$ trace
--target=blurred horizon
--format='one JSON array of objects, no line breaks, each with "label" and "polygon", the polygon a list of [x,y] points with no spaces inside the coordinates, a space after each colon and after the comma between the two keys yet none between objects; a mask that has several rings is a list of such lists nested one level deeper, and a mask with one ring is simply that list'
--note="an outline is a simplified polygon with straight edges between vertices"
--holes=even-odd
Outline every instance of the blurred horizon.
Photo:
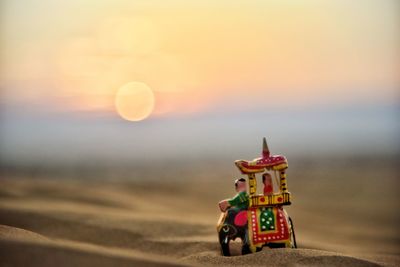
[{"label": "blurred horizon", "polygon": [[222,171],[231,170],[233,174],[239,174],[232,162],[237,159],[250,160],[260,156],[262,137],[266,137],[272,153],[285,155],[291,164],[297,165],[305,163],[325,164],[331,161],[342,164],[348,161],[368,164],[381,161],[382,165],[397,165],[400,152],[398,140],[400,129],[398,118],[398,106],[377,106],[362,109],[351,107],[336,109],[278,110],[251,112],[208,113],[177,118],[155,118],[132,124],[108,115],[100,116],[73,114],[23,114],[3,117],[0,125],[1,137],[0,167],[5,171],[10,173],[19,169],[28,172],[46,173],[50,170],[56,174],[61,174],[71,168],[78,175],[80,171],[91,173],[104,171],[117,173],[150,171],[187,170],[207,172],[208,164]]}]

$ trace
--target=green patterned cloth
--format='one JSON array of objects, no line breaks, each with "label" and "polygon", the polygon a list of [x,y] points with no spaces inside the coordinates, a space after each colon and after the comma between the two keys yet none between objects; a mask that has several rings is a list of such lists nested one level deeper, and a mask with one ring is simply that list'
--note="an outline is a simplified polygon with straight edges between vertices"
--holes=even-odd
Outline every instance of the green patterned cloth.
[{"label": "green patterned cloth", "polygon": [[275,219],[274,215],[273,210],[272,208],[263,208],[261,209],[260,220],[260,230],[263,231],[268,231],[275,230]]},{"label": "green patterned cloth", "polygon": [[241,210],[243,209],[247,209],[247,208],[249,204],[249,198],[248,194],[244,191],[240,192],[235,196],[227,201],[232,206],[237,208]]}]

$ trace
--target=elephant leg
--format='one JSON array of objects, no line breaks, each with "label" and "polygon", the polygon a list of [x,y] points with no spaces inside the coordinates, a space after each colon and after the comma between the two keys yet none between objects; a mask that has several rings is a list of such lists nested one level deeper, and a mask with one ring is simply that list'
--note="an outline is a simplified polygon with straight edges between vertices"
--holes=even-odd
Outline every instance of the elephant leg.
[{"label": "elephant leg", "polygon": [[243,229],[243,233],[241,238],[242,240],[242,249],[241,254],[243,255],[250,254],[251,252],[249,244],[248,233],[247,224]]}]

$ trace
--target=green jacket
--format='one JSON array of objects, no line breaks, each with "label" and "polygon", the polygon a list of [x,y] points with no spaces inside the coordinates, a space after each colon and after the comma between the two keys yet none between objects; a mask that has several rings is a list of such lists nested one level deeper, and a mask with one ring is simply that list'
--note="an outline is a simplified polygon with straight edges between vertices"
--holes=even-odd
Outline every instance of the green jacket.
[{"label": "green jacket", "polygon": [[249,197],[247,193],[248,192],[243,191],[241,192],[240,192],[235,196],[232,198],[228,200],[228,202],[231,206],[236,207],[239,209],[247,209],[247,208],[249,204]]}]

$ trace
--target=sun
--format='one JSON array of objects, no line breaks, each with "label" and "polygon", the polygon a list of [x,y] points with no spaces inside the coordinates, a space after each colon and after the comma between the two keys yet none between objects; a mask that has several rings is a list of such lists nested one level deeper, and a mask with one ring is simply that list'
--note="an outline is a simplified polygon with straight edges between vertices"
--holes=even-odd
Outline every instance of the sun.
[{"label": "sun", "polygon": [[129,82],[118,89],[118,91],[115,97],[115,106],[118,113],[123,119],[130,121],[140,121],[146,119],[152,112],[154,108],[155,103],[155,99],[154,94],[150,87],[143,83],[139,82]]}]

